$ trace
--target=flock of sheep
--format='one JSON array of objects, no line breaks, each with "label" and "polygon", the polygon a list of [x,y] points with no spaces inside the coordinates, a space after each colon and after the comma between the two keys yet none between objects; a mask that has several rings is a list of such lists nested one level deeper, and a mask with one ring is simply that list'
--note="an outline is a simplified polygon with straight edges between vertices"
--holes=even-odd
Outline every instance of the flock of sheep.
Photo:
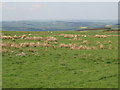
[{"label": "flock of sheep", "polygon": [[[60,40],[55,37],[31,37],[32,34],[29,34],[27,35],[16,36],[18,35],[11,36],[7,36],[3,35],[0,37],[2,39],[11,39],[13,40],[18,39],[23,40],[27,40],[27,42],[18,43],[13,42],[9,42],[5,43],[6,42],[0,43],[0,46],[4,47],[2,48],[9,47],[19,48],[24,47],[49,47],[58,48],[56,47],[61,48],[68,48],[72,50],[94,50],[101,49],[105,49],[104,45],[99,41],[96,41],[97,46],[89,46],[90,41],[86,40],[87,39],[83,40],[83,38],[79,38],[79,36],[84,37],[84,38],[89,37],[89,35],[85,35],[69,34],[60,34],[58,35],[64,38],[69,38],[69,40],[81,40],[81,41],[80,45],[75,43],[68,43],[70,44],[61,43],[58,41]],[[106,38],[110,36],[119,36],[117,35],[95,35],[92,37],[97,38]],[[106,41],[109,45],[107,49],[113,49],[112,42],[111,40],[107,41]],[[36,41],[38,42],[28,42],[30,40]],[[41,43],[38,41],[43,41],[43,43]],[[98,47],[99,45],[99,49]],[[57,45],[54,45],[55,44]]]}]

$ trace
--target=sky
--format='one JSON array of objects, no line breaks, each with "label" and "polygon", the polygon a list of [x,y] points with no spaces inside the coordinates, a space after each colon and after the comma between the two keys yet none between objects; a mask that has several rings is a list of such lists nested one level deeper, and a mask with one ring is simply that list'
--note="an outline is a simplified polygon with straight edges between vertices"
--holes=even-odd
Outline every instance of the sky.
[{"label": "sky", "polygon": [[119,0],[0,0],[2,2],[119,2]]},{"label": "sky", "polygon": [[[1,10],[2,8],[2,13],[0,17],[2,17],[0,20],[6,21],[21,20],[116,20],[118,17],[118,3],[116,2],[4,2],[0,8]],[[0,4],[1,6],[1,2]]]}]

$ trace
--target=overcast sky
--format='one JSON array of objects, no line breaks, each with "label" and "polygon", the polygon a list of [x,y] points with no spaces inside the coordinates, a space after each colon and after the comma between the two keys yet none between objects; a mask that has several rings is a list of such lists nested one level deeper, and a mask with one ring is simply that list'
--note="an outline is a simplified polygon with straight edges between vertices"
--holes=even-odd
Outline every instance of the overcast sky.
[{"label": "overcast sky", "polygon": [[84,20],[100,20],[113,19],[111,20],[117,19],[118,15],[118,3],[116,2],[83,2],[55,2],[57,3],[51,2],[44,2],[46,3],[40,2],[41,3],[35,2],[37,3],[29,2],[10,2],[5,2],[7,3],[3,3],[2,8],[1,7],[0,9],[2,9],[2,19],[5,20],[65,20]]}]

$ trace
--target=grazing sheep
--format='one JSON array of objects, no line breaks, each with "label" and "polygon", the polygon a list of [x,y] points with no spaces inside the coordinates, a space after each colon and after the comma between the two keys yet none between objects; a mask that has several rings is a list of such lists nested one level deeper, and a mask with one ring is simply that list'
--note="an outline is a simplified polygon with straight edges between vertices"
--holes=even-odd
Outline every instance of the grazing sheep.
[{"label": "grazing sheep", "polygon": [[98,49],[94,46],[92,46],[91,49],[95,50]]},{"label": "grazing sheep", "polygon": [[49,37],[46,41],[57,41],[57,38],[53,37]]},{"label": "grazing sheep", "polygon": [[40,46],[45,47],[49,47],[49,44],[48,43],[44,43]]},{"label": "grazing sheep", "polygon": [[73,38],[75,36],[73,35],[64,35],[64,38]]},{"label": "grazing sheep", "polygon": [[64,48],[62,47],[69,48],[71,47],[75,45],[71,44],[66,44],[62,43],[62,45],[61,43],[59,47]]},{"label": "grazing sheep", "polygon": [[36,44],[33,42],[32,42],[28,44],[30,45],[28,46],[32,47],[36,47]]},{"label": "grazing sheep", "polygon": [[20,53],[15,55],[18,56],[23,56],[27,55],[23,52]]},{"label": "grazing sheep", "polygon": [[11,43],[11,47],[17,48],[21,47],[17,44],[13,43],[12,45]]},{"label": "grazing sheep", "polygon": [[83,37],[87,37],[87,35],[82,35]]},{"label": "grazing sheep", "polygon": [[107,36],[105,35],[96,35],[93,37],[103,38],[107,38]]},{"label": "grazing sheep", "polygon": [[2,53],[5,53],[9,51],[9,50],[5,48],[1,48],[3,49],[0,49],[0,54],[2,50]]},{"label": "grazing sheep", "polygon": [[44,39],[41,37],[33,37],[33,40],[38,40],[39,41]]},{"label": "grazing sheep", "polygon": [[85,48],[84,47],[83,45],[80,45],[77,49],[81,50]]},{"label": "grazing sheep", "polygon": [[15,35],[14,34],[13,39],[18,39],[19,37]]},{"label": "grazing sheep", "polygon": [[40,46],[41,45],[39,41],[38,43],[37,41],[36,46]]},{"label": "grazing sheep", "polygon": [[21,38],[22,39],[26,38],[26,35],[22,35]]},{"label": "grazing sheep", "polygon": [[99,41],[97,41],[97,44],[101,44],[101,42]]},{"label": "grazing sheep", "polygon": [[109,40],[108,43],[111,44],[113,42]]},{"label": "grazing sheep", "polygon": [[25,42],[26,43],[22,43],[21,42],[20,47],[29,47],[29,43]]},{"label": "grazing sheep", "polygon": [[35,52],[37,51],[31,48],[27,50],[30,52]]},{"label": "grazing sheep", "polygon": [[70,49],[73,50],[77,48],[75,46],[71,46]]},{"label": "grazing sheep", "polygon": [[90,47],[85,46],[86,51],[87,50],[90,50],[92,48]]},{"label": "grazing sheep", "polygon": [[33,34],[28,34],[29,36]]},{"label": "grazing sheep", "polygon": [[85,44],[89,44],[88,40],[85,40],[81,43]]},{"label": "grazing sheep", "polygon": [[59,45],[61,46],[59,47],[64,48],[62,47],[67,47],[69,46],[63,43]]},{"label": "grazing sheep", "polygon": [[27,37],[24,39],[28,40],[32,40],[34,38],[30,37]]},{"label": "grazing sheep", "polygon": [[100,46],[100,49],[104,49],[104,47],[102,43]]},{"label": "grazing sheep", "polygon": [[12,39],[12,36],[2,36],[2,39]]},{"label": "grazing sheep", "polygon": [[82,39],[74,37],[73,40],[82,40]]}]

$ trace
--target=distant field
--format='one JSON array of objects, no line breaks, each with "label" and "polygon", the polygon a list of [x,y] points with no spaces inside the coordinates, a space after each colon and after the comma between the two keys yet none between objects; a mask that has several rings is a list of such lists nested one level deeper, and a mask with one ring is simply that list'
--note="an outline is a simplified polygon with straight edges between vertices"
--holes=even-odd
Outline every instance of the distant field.
[{"label": "distant field", "polygon": [[[117,21],[111,20],[99,20],[93,21],[95,20],[90,20],[84,21],[86,20],[80,21],[82,20],[78,21],[80,20],[76,21],[75,19],[75,21],[67,20],[61,21],[63,20],[58,21],[60,20],[56,21],[31,21],[27,20],[29,21],[6,21],[0,22],[1,27],[2,25],[2,30],[7,31],[60,31],[75,30],[79,30],[83,29],[80,27],[88,27],[88,29],[91,28],[111,28],[113,29],[118,28]],[[111,25],[109,26],[105,27],[107,26],[105,25]]]},{"label": "distant field", "polygon": [[2,46],[3,78],[3,88],[117,88],[118,86],[118,32],[114,31],[105,31],[101,30],[97,31],[91,31],[93,30],[89,31],[65,31],[43,32],[36,32],[14,31],[3,31],[1,37],[3,41]]}]

